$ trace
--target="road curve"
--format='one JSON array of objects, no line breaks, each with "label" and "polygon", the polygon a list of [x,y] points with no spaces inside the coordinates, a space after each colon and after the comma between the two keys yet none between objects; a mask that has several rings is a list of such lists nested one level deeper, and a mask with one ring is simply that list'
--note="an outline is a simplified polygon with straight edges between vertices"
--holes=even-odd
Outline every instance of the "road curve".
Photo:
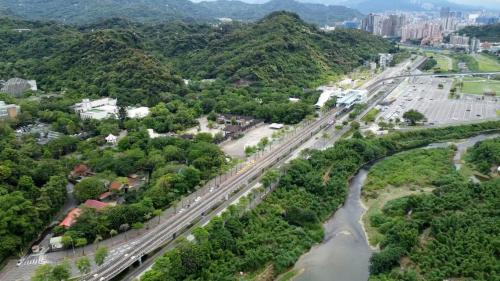
[{"label": "road curve", "polygon": [[168,241],[172,240],[175,234],[191,224],[195,220],[216,206],[233,192],[249,182],[254,178],[259,176],[268,168],[290,153],[295,148],[323,128],[327,123],[335,117],[336,110],[332,110],[315,121],[306,122],[305,126],[289,137],[282,143],[275,146],[275,149],[260,158],[256,164],[249,169],[239,174],[233,175],[223,182],[211,193],[202,201],[195,203],[186,210],[166,220],[158,226],[153,231],[146,234],[137,241],[135,248],[125,255],[113,260],[109,260],[101,267],[82,278],[83,280],[94,281],[109,280],[114,277],[137,261],[143,256],[153,251]]},{"label": "road curve", "polygon": [[[258,159],[256,164],[243,172],[228,177],[201,201],[192,203],[192,205],[183,212],[178,213],[162,222],[151,231],[135,241],[134,248],[122,256],[112,259],[107,260],[104,264],[92,272],[81,277],[82,280],[89,281],[102,281],[109,280],[116,276],[136,262],[140,260],[143,256],[152,252],[171,240],[184,229],[190,225],[197,219],[207,213],[229,197],[234,192],[247,184],[288,155],[296,148],[313,136],[323,128],[328,125],[338,111],[336,108],[326,113],[316,120],[312,121],[306,122],[303,127],[285,139],[283,143],[275,145],[273,149]],[[392,79],[415,76],[416,75],[406,75],[380,79],[366,88],[370,92],[376,90],[382,82]]]}]

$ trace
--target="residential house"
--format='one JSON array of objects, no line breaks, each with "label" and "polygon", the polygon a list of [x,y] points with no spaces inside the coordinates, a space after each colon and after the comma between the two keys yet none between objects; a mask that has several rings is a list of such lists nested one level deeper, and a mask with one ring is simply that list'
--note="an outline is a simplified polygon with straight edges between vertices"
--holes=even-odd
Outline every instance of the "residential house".
[{"label": "residential house", "polygon": [[142,186],[145,182],[145,177],[142,177],[136,174],[132,174],[128,176],[128,177],[113,181],[109,186],[109,191],[114,192],[124,191],[125,193],[129,191],[130,190],[136,189]]},{"label": "residential house", "polygon": [[78,208],[73,208],[67,215],[64,219],[59,225],[60,226],[67,229],[74,225],[81,214],[82,213],[82,209]]},{"label": "residential house", "polygon": [[70,178],[74,178],[73,179],[86,177],[94,175],[94,174],[88,166],[84,164],[78,164],[80,165],[76,165],[73,170],[70,174]]},{"label": "residential house", "polygon": [[112,182],[111,183],[109,186],[109,190],[111,191],[118,192],[123,190],[123,191],[127,192],[128,190],[128,185],[116,180]]},{"label": "residential house", "polygon": [[102,202],[109,202],[114,200],[116,196],[112,193],[112,192],[109,191],[105,192],[99,196],[99,200]]},{"label": "residential house", "polygon": [[109,203],[107,203],[91,199],[88,199],[84,204],[85,207],[91,208],[97,210],[97,211],[101,211],[105,208],[109,206]]}]

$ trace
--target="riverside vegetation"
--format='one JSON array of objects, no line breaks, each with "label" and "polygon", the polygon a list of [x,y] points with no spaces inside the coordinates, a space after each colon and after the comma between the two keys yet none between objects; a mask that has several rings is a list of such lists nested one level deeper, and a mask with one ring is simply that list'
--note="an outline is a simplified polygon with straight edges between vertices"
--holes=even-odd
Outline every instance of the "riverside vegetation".
[{"label": "riverside vegetation", "polygon": [[[253,210],[246,210],[244,205],[231,209],[220,217],[216,218],[205,228],[199,228],[194,231],[195,242],[181,242],[179,247],[167,253],[157,261],[151,270],[147,272],[142,279],[146,281],[161,280],[237,280],[241,278],[250,279],[264,269],[271,270],[271,275],[277,275],[293,265],[299,257],[314,244],[319,242],[323,239],[322,221],[329,217],[343,202],[347,192],[349,178],[364,164],[398,152],[426,145],[432,142],[471,136],[488,129],[500,129],[498,122],[489,122],[481,124],[392,134],[386,137],[356,138],[340,141],[332,148],[322,151],[308,151],[307,159],[296,159],[283,169],[278,188]],[[406,229],[415,226],[414,222],[406,224],[403,218],[392,233],[390,242],[413,245],[419,231],[413,228],[410,232],[411,236],[406,236]],[[372,268],[378,268],[385,263],[379,261],[389,252],[392,261],[398,261],[406,252],[397,250],[394,254],[390,248],[374,257]],[[465,208],[470,204],[461,204],[461,196],[442,204],[460,205]],[[377,274],[391,269],[394,263],[390,264],[372,273]],[[479,273],[475,276],[488,276],[489,268]],[[480,189],[471,189],[468,194],[476,193],[480,196]],[[493,206],[486,204],[485,211],[493,211]],[[489,256],[490,252],[486,250],[481,256]],[[380,275],[381,280],[393,277]]]},{"label": "riverside vegetation", "polygon": [[[409,281],[454,279],[467,280],[497,280],[499,271],[498,248],[498,236],[500,232],[498,208],[500,181],[495,178],[475,184],[456,170],[451,161],[454,151],[451,147],[413,150],[390,157],[374,166],[369,175],[366,187],[371,190],[390,186],[387,193],[397,192],[406,186],[410,186],[419,191],[411,192],[401,197],[385,202],[378,211],[368,212],[368,226],[371,242],[378,243],[381,250],[372,256],[370,269],[372,281],[405,280]],[[498,138],[477,143],[468,153],[468,161],[473,161],[474,166],[489,172],[500,163],[495,157],[498,153]],[[371,227],[377,231],[370,231]]]},{"label": "riverside vegetation", "polygon": [[[187,128],[198,125],[196,118],[203,114],[230,113],[248,115],[274,122],[296,123],[314,112],[313,106],[319,94],[309,89],[330,77],[346,73],[377,53],[392,50],[392,45],[385,40],[359,31],[322,32],[316,27],[305,23],[295,14],[281,12],[272,14],[255,23],[230,23],[216,26],[181,22],[146,24],[114,19],[83,26],[71,26],[58,23],[32,22],[0,17],[0,76],[2,80],[14,77],[38,80],[39,92],[28,92],[18,98],[0,92],[0,100],[21,105],[21,112],[16,120],[0,122],[0,223],[0,262],[12,255],[22,255],[52,221],[62,219],[56,216],[66,199],[67,175],[75,165],[83,162],[96,173],[95,178],[76,186],[77,200],[93,199],[103,188],[95,182],[109,182],[132,173],[144,174],[149,179],[142,189],[124,195],[125,203],[98,213],[86,209],[75,225],[67,230],[54,228],[55,235],[64,235],[64,241],[84,241],[91,242],[99,238],[108,238],[133,226],[137,226],[175,204],[181,196],[191,192],[232,165],[209,134],[199,134],[193,140],[175,136],[149,139],[146,129],[151,128],[160,133],[181,133]],[[151,106],[150,115],[142,119],[128,119],[121,109],[116,119],[96,120],[81,120],[69,107],[83,98],[95,99],[101,97],[117,98],[120,109],[130,105]],[[65,135],[46,144],[37,144],[37,134],[17,136],[15,130],[23,126],[44,123],[52,130]],[[117,135],[124,130],[128,132],[114,147],[106,146],[104,138],[110,133]],[[301,98],[299,103],[288,102],[291,96]],[[83,192],[90,184],[96,188]],[[16,28],[30,29],[19,33]],[[185,84],[182,78],[192,79]]]}]

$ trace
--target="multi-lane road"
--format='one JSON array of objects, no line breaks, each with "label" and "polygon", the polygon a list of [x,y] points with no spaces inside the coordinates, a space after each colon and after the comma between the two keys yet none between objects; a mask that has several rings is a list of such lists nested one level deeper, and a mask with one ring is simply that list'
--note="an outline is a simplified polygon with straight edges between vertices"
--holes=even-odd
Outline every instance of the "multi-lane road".
[{"label": "multi-lane road", "polygon": [[[230,176],[219,184],[216,188],[210,188],[210,191],[185,208],[180,210],[177,214],[164,221],[153,230],[138,239],[134,241],[134,247],[120,255],[112,257],[103,265],[81,279],[93,281],[109,280],[116,276],[136,262],[141,260],[143,256],[150,254],[173,239],[194,223],[201,217],[205,216],[212,210],[231,197],[232,193],[249,186],[247,185],[260,176],[268,169],[276,164],[289,155],[302,144],[315,135],[324,128],[332,124],[336,114],[338,113],[337,108],[323,114],[316,120],[307,122],[293,133],[284,139],[281,143],[274,145],[273,149],[262,156],[252,165]],[[388,79],[387,75],[380,75],[377,80],[364,87],[371,93],[376,92],[380,86],[380,81]],[[415,66],[419,64],[418,61],[413,63]]]},{"label": "multi-lane road", "polygon": [[[114,246],[110,255],[104,264],[85,276],[81,277],[82,280],[109,280],[116,276],[136,262],[141,260],[144,255],[150,254],[165,245],[188,228],[200,218],[208,219],[213,215],[211,211],[227,201],[236,191],[250,188],[249,184],[259,177],[268,169],[299,150],[302,144],[310,139],[324,128],[330,126],[338,110],[332,110],[323,114],[317,120],[305,122],[292,133],[259,157],[246,163],[243,168],[220,177],[218,181],[212,182],[198,192],[199,196],[195,196],[196,200],[185,201],[182,208],[140,237],[130,240],[127,244]],[[361,87],[373,94],[379,91],[386,80],[393,76],[404,74],[408,68],[413,69],[420,64],[420,59],[413,62],[407,62],[395,68],[388,69]],[[28,280],[31,274],[21,266],[13,270],[21,274],[12,274],[7,276],[17,276],[12,280]],[[47,253],[47,262],[52,262],[51,253]]]},{"label": "multi-lane road", "polygon": [[95,271],[82,279],[87,280],[109,280],[124,270],[147,254],[151,253],[164,244],[171,240],[183,230],[222,202],[228,199],[233,192],[248,184],[263,173],[269,168],[291,153],[295,148],[307,140],[332,121],[337,110],[332,110],[316,120],[306,123],[305,126],[290,136],[280,144],[277,144],[273,150],[260,158],[252,167],[240,173],[235,174],[222,183],[205,196],[178,214],[163,222],[157,227],[157,231],[151,232],[140,238],[135,248],[126,253],[122,256],[109,261]]}]

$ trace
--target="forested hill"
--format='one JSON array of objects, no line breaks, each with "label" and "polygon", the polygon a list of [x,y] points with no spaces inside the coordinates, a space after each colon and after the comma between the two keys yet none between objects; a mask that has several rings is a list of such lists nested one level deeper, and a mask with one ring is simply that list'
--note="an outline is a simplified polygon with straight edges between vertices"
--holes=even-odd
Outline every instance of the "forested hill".
[{"label": "forested hill", "polygon": [[[5,51],[0,52],[0,78],[7,79],[13,77],[19,77],[36,79],[41,90],[50,91],[66,91],[89,97],[107,96],[118,97],[127,104],[143,103],[154,104],[159,103],[158,96],[163,92],[174,92],[182,86],[182,79],[171,76],[171,71],[167,64],[160,61],[145,50],[144,43],[139,34],[132,29],[104,29],[91,32],[84,32],[64,25],[52,23],[37,23],[0,19],[0,48]],[[13,29],[29,29],[30,31],[19,32]]]},{"label": "forested hill", "polygon": [[469,26],[464,28],[459,31],[459,33],[464,34],[471,37],[476,37],[480,39],[481,41],[498,42],[500,41],[500,23],[495,24],[480,26]]},{"label": "forested hill", "polygon": [[298,2],[294,0],[273,0],[264,4],[249,4],[239,1],[230,1],[224,0],[198,3],[194,3],[188,0],[109,0],[105,1],[99,0],[46,0],[42,1],[36,0],[2,0],[0,4],[0,16],[3,10],[11,10],[10,14],[29,20],[52,20],[76,24],[84,24],[117,17],[125,18],[133,21],[146,22],[161,22],[179,19],[199,22],[214,21],[218,18],[231,18],[237,20],[247,20],[254,21],[274,11],[285,10],[297,13],[306,21],[322,25],[350,19],[362,16],[358,11],[342,6],[315,4]]},{"label": "forested hill", "polygon": [[[236,22],[219,26],[203,25],[175,22],[157,25],[134,23],[123,20],[111,20],[90,26],[78,28],[55,23],[40,23],[0,19],[0,78],[4,80],[13,77],[36,79],[42,91],[65,91],[82,97],[113,96],[128,104],[141,104],[153,105],[164,99],[184,98],[189,91],[180,78],[191,79],[219,78],[223,83],[218,85],[228,94],[227,86],[240,79],[248,80],[255,87],[265,86],[282,93],[281,101],[287,100],[292,87],[304,87],[311,86],[327,76],[346,72],[374,54],[390,50],[390,45],[384,40],[360,31],[349,30],[326,33],[320,31],[315,27],[305,23],[295,14],[284,12],[277,12],[255,23],[244,24]],[[31,30],[22,32],[14,30],[20,28]]]},{"label": "forested hill", "polygon": [[[312,82],[326,75],[346,72],[378,52],[388,51],[390,46],[387,41],[357,30],[349,30],[327,33],[320,31],[315,27],[304,23],[297,15],[286,12],[275,12],[254,24],[244,25],[228,31],[220,36],[211,36],[212,40],[196,45],[200,47],[195,50],[188,50],[182,54],[178,54],[178,66],[181,71],[193,77],[204,78],[212,78],[221,77],[234,81],[242,79],[251,82],[283,83],[306,87]],[[180,38],[178,42],[184,42],[187,38]],[[189,40],[194,39],[189,35]]]},{"label": "forested hill", "polygon": [[224,17],[236,19],[253,21],[261,18],[274,11],[288,11],[296,13],[305,21],[322,25],[329,24],[331,25],[336,22],[356,18],[361,18],[363,15],[357,11],[340,5],[328,5],[309,3],[305,3],[292,0],[274,0],[261,4],[250,4],[238,1],[228,0],[220,0],[216,1],[199,2],[199,5],[210,10],[210,14],[218,18]]}]

